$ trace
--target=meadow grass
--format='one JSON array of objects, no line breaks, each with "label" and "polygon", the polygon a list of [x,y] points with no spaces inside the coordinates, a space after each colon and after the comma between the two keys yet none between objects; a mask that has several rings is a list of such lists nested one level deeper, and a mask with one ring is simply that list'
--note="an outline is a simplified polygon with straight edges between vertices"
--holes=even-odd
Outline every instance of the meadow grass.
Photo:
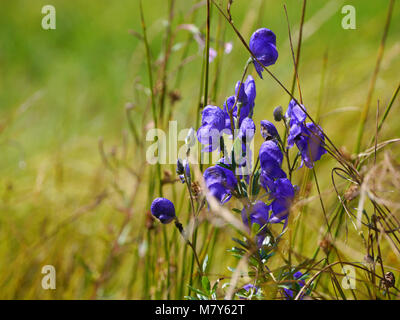
[{"label": "meadow grass", "polygon": [[[40,26],[42,1],[19,0],[3,3],[0,15],[0,151],[0,299],[182,299],[203,286],[194,256],[173,225],[162,225],[150,217],[150,204],[157,195],[167,197],[175,204],[177,215],[185,227],[198,226],[189,236],[196,248],[201,265],[206,260],[204,273],[213,286],[218,281],[218,298],[235,297],[233,289],[222,285],[233,282],[239,287],[254,278],[230,270],[245,270],[246,264],[227,251],[235,245],[231,237],[239,238],[234,222],[241,217],[229,210],[232,221],[226,223],[222,208],[191,203],[186,187],[176,180],[175,165],[150,165],[146,159],[146,131],[152,127],[168,129],[168,120],[177,120],[179,129],[199,126],[202,106],[209,103],[221,106],[242,76],[243,66],[249,55],[234,27],[247,43],[254,30],[265,26],[276,33],[279,56],[276,64],[268,68],[295,97],[302,100],[312,118],[323,127],[324,131],[340,152],[341,161],[357,170],[360,187],[354,187],[333,156],[325,155],[312,170],[295,170],[293,180],[301,189],[291,212],[288,227],[268,268],[276,280],[283,265],[308,271],[314,299],[366,299],[398,297],[400,272],[399,231],[385,232],[399,227],[399,151],[397,139],[400,131],[399,116],[400,16],[399,4],[389,1],[354,1],[357,15],[357,30],[344,30],[341,25],[343,1],[235,1],[231,6],[231,25],[214,4],[219,4],[228,18],[227,1],[188,2],[184,0],[152,1],[53,1],[57,11],[57,30],[44,31]],[[272,110],[280,104],[285,110],[291,97],[264,71],[264,80],[256,79],[257,91],[254,119],[272,119]],[[54,265],[57,271],[57,290],[43,290],[41,267],[47,264]],[[355,266],[357,278],[357,289],[345,290],[341,285],[344,265]],[[389,271],[397,277],[389,296],[379,285],[379,278]],[[194,24],[204,35],[205,47],[201,48],[182,24]],[[274,299],[280,296],[276,281],[263,285],[264,297]],[[370,217],[369,225],[360,227],[351,212]],[[224,55],[222,42],[233,43],[233,52]],[[209,46],[218,51],[215,60],[209,63]],[[237,200],[226,205],[226,209],[241,208]],[[365,264],[367,254],[376,259],[374,264]],[[262,138],[256,133],[255,146],[261,146]],[[200,181],[200,170],[194,167],[196,181]],[[256,78],[254,67],[250,66],[248,72]],[[292,48],[289,40],[288,20],[290,24]],[[198,209],[198,219],[191,219]]]}]

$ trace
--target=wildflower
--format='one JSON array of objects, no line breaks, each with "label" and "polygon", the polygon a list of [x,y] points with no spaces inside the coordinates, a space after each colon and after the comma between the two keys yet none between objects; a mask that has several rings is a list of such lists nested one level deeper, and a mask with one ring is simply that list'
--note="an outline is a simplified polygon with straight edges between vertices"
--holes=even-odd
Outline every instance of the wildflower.
[{"label": "wildflower", "polygon": [[216,150],[219,146],[219,141],[223,130],[225,126],[225,114],[219,107],[210,105],[205,107],[202,113],[202,118],[201,127],[198,129],[197,134],[198,139],[201,144],[208,145],[204,150],[210,152]]},{"label": "wildflower", "polygon": [[272,186],[272,190],[270,190],[270,196],[274,199],[271,204],[271,210],[272,212],[268,222],[272,223],[278,223],[284,220],[287,220],[288,215],[295,195],[295,191],[291,181],[285,178],[275,180]]},{"label": "wildflower", "polygon": [[253,290],[254,294],[258,294],[257,293],[259,290],[260,289],[256,286],[252,284],[247,284],[242,287],[246,292],[251,292],[249,291]]},{"label": "wildflower", "polygon": [[261,146],[259,153],[260,165],[262,170],[261,174],[264,181],[269,179],[282,178],[286,178],[286,173],[281,169],[281,165],[283,160],[283,155],[280,149],[276,143],[272,139],[264,142]]},{"label": "wildflower", "polygon": [[[274,33],[270,30],[266,28],[262,28],[255,31],[252,35],[250,39],[249,46],[253,54],[262,65],[266,67],[275,63],[278,57],[278,52],[276,48],[276,37]],[[262,75],[263,67],[256,61],[254,61],[255,68],[261,79],[262,79]]]},{"label": "wildflower", "polygon": [[247,117],[243,119],[243,120],[240,127],[239,137],[243,139],[245,141],[250,141],[253,139],[255,132],[256,128],[254,123],[252,119],[248,117]]},{"label": "wildflower", "polygon": [[169,200],[165,198],[157,198],[155,199],[154,199],[151,205],[151,211],[152,215],[159,219],[163,224],[167,224],[174,220],[176,217],[175,212],[175,208],[172,202]]},{"label": "wildflower", "polygon": [[[242,213],[241,212],[243,223],[247,226],[251,225],[256,224],[260,227],[256,235],[256,241],[257,247],[261,248],[265,238],[267,234],[266,226],[269,221],[269,216],[270,206],[261,201],[257,201],[253,206],[248,206],[243,208]],[[250,225],[249,224],[249,218],[250,220]]]},{"label": "wildflower", "polygon": [[320,160],[321,156],[326,153],[324,146],[325,139],[321,128],[313,123],[305,123],[306,118],[305,108],[302,104],[301,108],[294,100],[290,101],[285,117],[289,119],[290,130],[287,142],[290,149],[295,143],[300,152],[302,160],[302,166],[304,164],[309,168],[313,168],[314,162]]},{"label": "wildflower", "polygon": [[[228,98],[224,104],[225,124],[225,129],[231,130],[230,115],[231,110],[232,112],[232,116],[237,119],[238,115],[238,107],[240,107],[240,111],[239,128],[243,120],[247,117],[251,118],[253,114],[253,111],[255,103],[256,91],[255,82],[252,76],[249,75],[244,83],[238,81],[235,88],[235,95]],[[236,96],[238,96],[238,100],[235,106]]]},{"label": "wildflower", "polygon": [[[296,281],[294,283],[290,284],[291,289],[285,288],[284,289],[285,296],[287,300],[293,299],[295,297],[294,294],[297,294],[305,284],[305,281],[303,280],[299,280],[302,276],[303,278],[303,274],[299,271],[298,271],[293,274],[294,281],[295,279]],[[304,297],[304,294],[302,294],[300,298],[301,299],[305,298]]]},{"label": "wildflower", "polygon": [[237,184],[237,180],[235,176],[232,171],[219,165],[215,165],[206,169],[203,176],[204,176],[205,183],[211,194],[221,202],[222,204],[229,201],[235,188]]},{"label": "wildflower", "polygon": [[290,147],[293,146],[293,141],[299,149],[301,155],[302,161],[308,168],[313,168],[314,162],[319,160],[326,151],[324,147],[324,143],[325,139],[321,128],[313,123],[308,123],[305,125],[296,125],[291,128],[288,139],[288,144]]},{"label": "wildflower", "polygon": [[270,121],[266,120],[262,120],[261,123],[261,133],[262,137],[266,140],[269,140],[274,139],[279,137],[279,135],[276,128]]},{"label": "wildflower", "polygon": [[290,120],[288,124],[292,127],[295,124],[300,124],[304,122],[305,121],[307,116],[303,109],[305,110],[305,108],[303,105],[299,106],[293,98],[289,103],[288,108],[285,117]]}]

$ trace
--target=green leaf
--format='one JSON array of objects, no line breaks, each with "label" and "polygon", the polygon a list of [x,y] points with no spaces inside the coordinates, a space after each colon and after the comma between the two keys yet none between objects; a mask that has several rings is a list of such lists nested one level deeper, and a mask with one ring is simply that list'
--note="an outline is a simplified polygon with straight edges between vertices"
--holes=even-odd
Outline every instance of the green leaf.
[{"label": "green leaf", "polygon": [[242,246],[247,249],[249,249],[249,248],[248,244],[243,241],[236,238],[232,238],[232,240],[236,242]]},{"label": "green leaf", "polygon": [[188,286],[189,288],[196,293],[200,295],[206,295],[206,293],[189,285]]},{"label": "green leaf", "polygon": [[203,288],[207,293],[210,293],[210,290],[211,288],[209,280],[207,276],[202,276],[202,281],[201,279]]},{"label": "green leaf", "polygon": [[205,257],[205,258],[203,262],[202,269],[203,273],[206,272],[206,269],[208,265],[208,259],[209,261],[208,253]]},{"label": "green leaf", "polygon": [[234,211],[236,213],[241,214],[241,210],[237,209],[238,208],[233,208],[232,211]]}]

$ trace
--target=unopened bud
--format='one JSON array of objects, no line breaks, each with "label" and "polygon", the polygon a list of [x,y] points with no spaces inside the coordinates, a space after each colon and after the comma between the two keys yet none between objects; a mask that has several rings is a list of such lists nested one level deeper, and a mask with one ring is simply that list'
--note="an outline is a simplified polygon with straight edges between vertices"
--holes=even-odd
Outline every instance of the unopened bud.
[{"label": "unopened bud", "polygon": [[275,120],[276,121],[278,122],[282,120],[283,118],[283,110],[282,106],[279,106],[275,108],[273,112],[273,116]]}]

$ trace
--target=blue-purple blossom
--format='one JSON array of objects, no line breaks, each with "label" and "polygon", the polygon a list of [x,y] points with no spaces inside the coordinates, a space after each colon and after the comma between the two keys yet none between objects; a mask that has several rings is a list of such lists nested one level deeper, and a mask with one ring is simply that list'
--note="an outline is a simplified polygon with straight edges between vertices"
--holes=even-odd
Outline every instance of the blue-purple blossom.
[{"label": "blue-purple blossom", "polygon": [[[262,28],[255,31],[252,35],[250,39],[249,45],[250,49],[253,54],[262,65],[266,67],[275,63],[278,57],[278,52],[276,48],[276,37],[274,33],[270,30],[266,28]],[[262,79],[262,75],[263,67],[256,61],[254,61],[255,68],[261,79]]]},{"label": "blue-purple blossom", "polygon": [[295,143],[300,152],[302,160],[302,166],[304,164],[309,168],[313,168],[314,162],[320,160],[321,156],[327,152],[324,147],[325,139],[322,129],[318,126],[318,127],[313,123],[305,123],[306,115],[302,108],[305,110],[304,106],[300,107],[293,99],[289,104],[288,109],[285,116],[289,119],[289,123],[290,129],[287,142],[290,149]]},{"label": "blue-purple blossom", "polygon": [[[290,300],[294,298],[294,294],[298,295],[297,294],[305,284],[305,281],[303,280],[298,280],[303,276],[302,272],[298,271],[293,274],[293,279],[299,281],[294,281],[296,282],[290,284],[291,289],[285,288],[284,287],[285,298],[288,300]],[[300,297],[300,299],[303,299],[304,298],[304,294],[303,293]]]},{"label": "blue-purple blossom", "polygon": [[[224,104],[223,108],[225,115],[225,128],[231,131],[231,123],[229,114],[233,107],[232,115],[235,120],[238,116],[238,109],[240,103],[240,111],[239,128],[243,120],[247,117],[251,118],[253,114],[253,111],[255,103],[256,91],[255,82],[252,76],[249,75],[244,83],[240,86],[240,81],[237,82],[235,89],[235,95],[228,97]],[[238,100],[235,106],[236,96],[238,96]]]},{"label": "blue-purple blossom", "polygon": [[277,130],[275,126],[270,121],[266,120],[262,120],[260,124],[260,126],[261,134],[264,139],[265,140],[269,140],[274,139],[279,137],[278,131]]},{"label": "blue-purple blossom", "polygon": [[252,119],[248,117],[244,118],[240,126],[240,128],[239,137],[246,140],[246,141],[250,141],[253,139],[255,132],[256,128],[254,123]]},{"label": "blue-purple blossom", "polygon": [[151,205],[151,211],[152,215],[159,219],[163,224],[167,224],[174,220],[176,217],[175,212],[175,208],[172,202],[169,200],[165,198],[157,198],[155,199],[154,199]]},{"label": "blue-purple blossom", "polygon": [[327,152],[325,148],[324,149],[325,139],[322,130],[318,125],[318,127],[312,123],[307,123],[301,134],[294,139],[297,146],[301,154],[302,160],[308,168],[313,168],[314,162],[320,160],[323,154]]},{"label": "blue-purple blossom", "polygon": [[257,294],[259,290],[259,287],[256,286],[252,284],[247,284],[242,287],[248,294],[251,290],[253,290],[253,294]]},{"label": "blue-purple blossom", "polygon": [[[241,214],[242,216],[243,223],[247,226],[251,227],[253,224],[257,224],[260,228],[256,236],[256,242],[258,247],[261,247],[266,235],[266,225],[269,219],[269,211],[270,209],[268,205],[261,201],[257,201],[254,205],[244,207]],[[250,219],[250,225],[248,224]]]},{"label": "blue-purple blossom", "polygon": [[288,108],[285,117],[288,119],[290,119],[289,124],[291,126],[302,123],[305,121],[307,116],[303,109],[306,110],[306,109],[303,105],[299,106],[293,98],[289,103]]},{"label": "blue-purple blossom", "polygon": [[237,180],[235,176],[232,171],[219,165],[215,165],[217,166],[210,167],[206,169],[203,176],[207,187],[211,194],[216,198],[222,203],[229,201],[235,188],[237,184]]},{"label": "blue-purple blossom", "polygon": [[290,209],[294,199],[295,193],[295,189],[289,179],[285,178],[279,178],[275,180],[267,176],[262,174],[260,178],[260,182],[263,187],[269,195],[269,199],[273,201],[269,204],[269,209],[271,212],[270,216],[268,220],[269,223],[279,223],[284,220],[287,220]]},{"label": "blue-purple blossom", "polygon": [[223,111],[219,107],[210,105],[204,108],[202,114],[202,120],[201,125],[197,132],[197,136],[200,143],[209,146],[203,149],[210,152],[215,150],[219,147],[220,143],[220,138],[222,134],[222,131],[225,127],[225,115]]},{"label": "blue-purple blossom", "polygon": [[260,148],[259,154],[260,164],[262,170],[261,175],[268,179],[285,178],[287,174],[281,169],[281,165],[283,160],[283,155],[280,149],[276,143],[272,140],[268,140],[263,143]]}]

